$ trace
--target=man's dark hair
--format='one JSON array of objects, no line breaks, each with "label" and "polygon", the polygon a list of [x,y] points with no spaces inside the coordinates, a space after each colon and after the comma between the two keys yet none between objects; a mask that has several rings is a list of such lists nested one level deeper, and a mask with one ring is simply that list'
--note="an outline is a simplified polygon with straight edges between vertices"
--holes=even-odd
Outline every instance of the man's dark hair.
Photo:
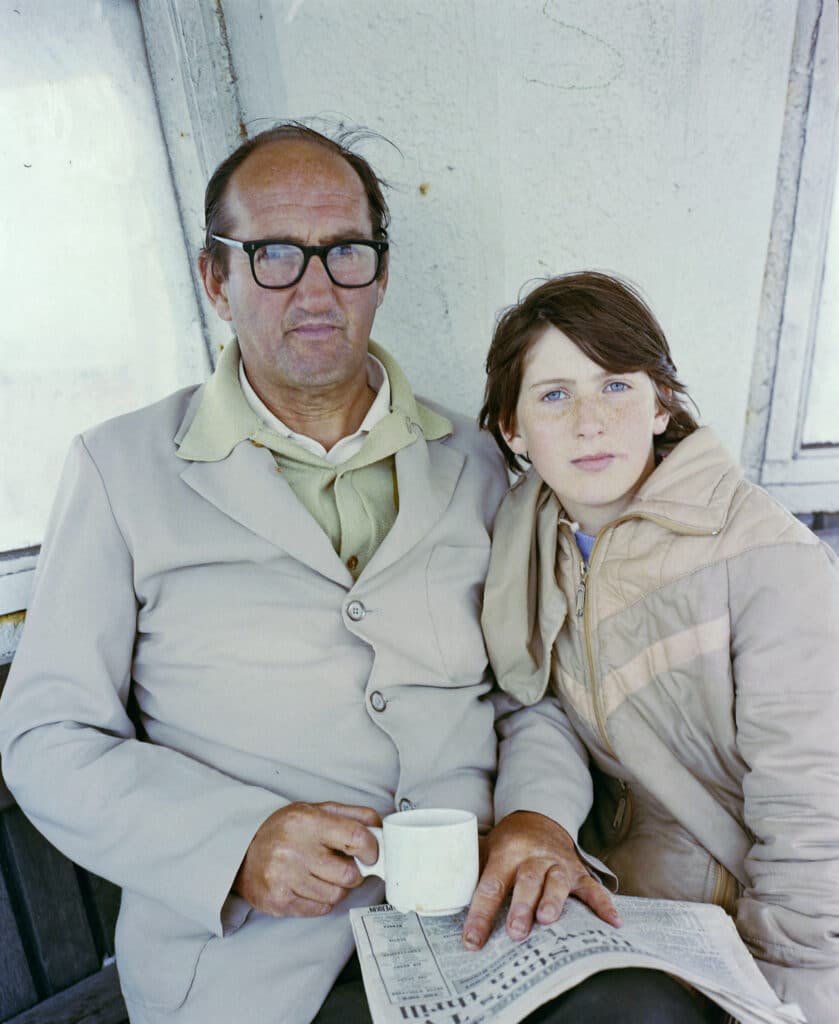
[{"label": "man's dark hair", "polygon": [[227,236],[230,230],[225,201],[230,179],[239,166],[256,150],[271,143],[298,140],[308,141],[321,146],[346,161],[359,176],[366,195],[375,239],[386,239],[390,216],[383,192],[388,183],[378,176],[366,159],[350,148],[366,138],[381,138],[376,133],[360,128],[341,128],[333,139],[298,121],[283,121],[245,141],[216,168],[207,185],[205,192],[205,237],[202,255],[207,260],[218,278],[223,280],[227,275],[228,248],[212,239],[213,235]]},{"label": "man's dark hair", "polygon": [[691,401],[683,384],[679,381],[666,338],[655,317],[636,290],[628,284],[605,274],[588,271],[559,276],[545,281],[499,317],[486,361],[487,379],[483,405],[479,415],[480,426],[493,434],[511,471],[522,473],[522,464],[506,443],[502,431],[513,432],[516,425],[516,411],[528,354],[548,326],[556,327],[595,363],[610,372],[645,372],[653,383],[659,405],[671,415],[666,431],[656,439],[656,449],[667,451],[699,426],[685,403]]}]

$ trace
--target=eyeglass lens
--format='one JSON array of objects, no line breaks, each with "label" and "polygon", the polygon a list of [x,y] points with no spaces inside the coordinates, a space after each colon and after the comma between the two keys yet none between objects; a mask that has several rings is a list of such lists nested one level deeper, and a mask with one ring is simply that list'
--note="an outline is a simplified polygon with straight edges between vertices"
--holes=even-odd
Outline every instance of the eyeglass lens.
[{"label": "eyeglass lens", "polygon": [[[326,253],[326,268],[336,284],[351,287],[365,286],[374,280],[378,269],[378,254],[374,248],[360,243],[341,243],[330,247]],[[303,250],[296,245],[283,243],[270,243],[257,248],[253,255],[253,265],[256,278],[261,285],[269,287],[287,287],[300,278],[305,258]]]}]

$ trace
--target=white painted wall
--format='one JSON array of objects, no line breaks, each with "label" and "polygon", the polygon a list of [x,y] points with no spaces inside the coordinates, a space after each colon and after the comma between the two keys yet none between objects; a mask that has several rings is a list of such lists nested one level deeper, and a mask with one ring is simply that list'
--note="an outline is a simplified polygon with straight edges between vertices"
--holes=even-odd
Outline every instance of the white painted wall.
[{"label": "white painted wall", "polygon": [[679,370],[699,404],[705,421],[716,425],[735,455],[741,447],[774,196],[796,6],[791,0],[452,0],[225,0],[224,8],[246,123],[255,131],[281,116],[327,115],[376,128],[399,146],[402,156],[385,146],[370,147],[366,155],[396,185],[391,197],[394,246],[389,294],[376,322],[375,336],[398,356],[419,390],[472,414],[481,402],[484,357],[497,310],[514,300],[522,283],[535,277],[589,267],[622,274],[640,285],[670,337]]},{"label": "white painted wall", "polygon": [[0,0],[0,154],[4,195],[0,208],[0,274],[4,296],[0,335],[0,551],[39,544],[69,442],[75,433],[108,417],[142,406],[206,375],[207,360],[146,59],[139,16],[133,0],[93,0],[79,5],[62,0]]}]

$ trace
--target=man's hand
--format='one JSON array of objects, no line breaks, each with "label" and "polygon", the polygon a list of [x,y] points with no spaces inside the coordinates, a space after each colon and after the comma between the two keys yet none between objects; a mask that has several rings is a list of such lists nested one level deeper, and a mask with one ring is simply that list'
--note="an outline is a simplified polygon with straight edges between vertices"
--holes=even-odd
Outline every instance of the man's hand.
[{"label": "man's hand", "polygon": [[495,827],[486,840],[487,860],[476,889],[463,929],[463,942],[467,949],[479,949],[485,944],[497,913],[511,887],[512,899],[506,922],[507,934],[516,941],[527,938],[534,920],[545,925],[558,920],[567,896],[573,895],[585,903],[603,920],[617,927],[622,923],[607,892],[597,880],[591,877],[577,853],[570,835],[551,819],[535,812],[517,811],[507,816]]},{"label": "man's hand", "polygon": [[373,808],[327,802],[318,804],[293,803],[275,812],[262,825],[253,838],[235,880],[233,889],[256,909],[272,916],[314,917],[326,914],[363,880],[352,858],[356,856],[365,864],[373,864],[377,857],[377,843],[367,826],[381,826],[380,816]]}]

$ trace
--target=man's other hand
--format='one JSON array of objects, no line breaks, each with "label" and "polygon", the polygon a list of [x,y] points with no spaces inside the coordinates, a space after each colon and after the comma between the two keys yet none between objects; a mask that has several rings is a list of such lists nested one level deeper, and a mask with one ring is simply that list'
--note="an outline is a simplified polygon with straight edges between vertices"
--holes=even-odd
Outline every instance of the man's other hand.
[{"label": "man's other hand", "polygon": [[590,875],[577,853],[570,835],[549,817],[533,812],[517,811],[502,819],[486,839],[486,863],[478,883],[463,929],[463,943],[467,949],[479,949],[485,944],[498,911],[508,893],[512,890],[512,898],[506,921],[507,934],[518,942],[527,937],[535,920],[543,924],[553,923],[559,918],[566,898],[573,895],[588,905],[601,919],[618,928],[622,922],[605,888]]},{"label": "man's other hand", "polygon": [[235,880],[233,889],[256,909],[272,916],[312,917],[327,914],[355,887],[364,881],[352,857],[358,857],[365,864],[373,864],[377,857],[377,842],[366,826],[381,826],[380,816],[373,808],[325,802],[317,804],[293,803],[273,813],[262,825],[253,838]]}]

